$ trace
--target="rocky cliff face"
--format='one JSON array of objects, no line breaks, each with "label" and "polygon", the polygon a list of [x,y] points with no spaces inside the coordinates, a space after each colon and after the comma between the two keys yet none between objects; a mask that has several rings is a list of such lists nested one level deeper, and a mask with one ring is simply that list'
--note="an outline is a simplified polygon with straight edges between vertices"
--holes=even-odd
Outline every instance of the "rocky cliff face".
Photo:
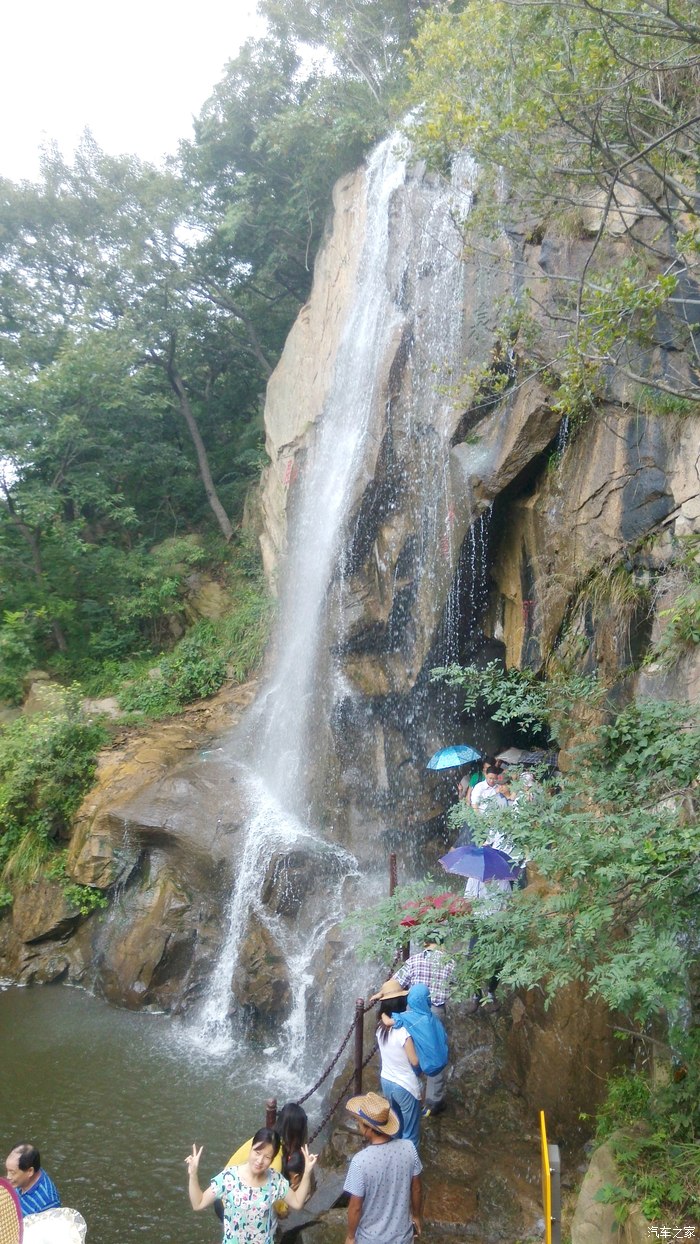
[{"label": "rocky cliff face", "polygon": [[[513,232],[463,257],[458,219],[469,208],[471,169],[461,168],[449,193],[419,166],[399,178],[388,202],[389,246],[382,278],[392,314],[382,341],[361,467],[353,477],[343,539],[325,598],[324,633],[333,686],[310,752],[317,808],[329,834],[352,849],[365,871],[354,891],[359,904],[366,877],[390,844],[400,849],[403,874],[433,861],[445,843],[429,822],[444,806],[424,770],[426,755],[464,729],[456,703],[428,681],[431,667],[446,659],[499,654],[510,664],[539,667],[558,643],[584,667],[629,672],[628,692],[696,697],[700,688],[698,650],[688,647],[673,665],[634,669],[667,623],[665,613],[684,587],[674,560],[677,539],[699,529],[700,487],[697,419],[664,412],[620,384],[567,443],[543,375],[558,351],[554,276],[572,277],[590,252],[598,221],[585,222],[577,240]],[[105,757],[98,786],[82,809],[70,847],[69,875],[110,893],[110,912],[85,922],[50,884],[0,920],[1,971],[25,981],[82,980],[121,1004],[181,1008],[202,991],[223,938],[221,913],[238,866],[244,824],[229,763],[239,747],[234,726],[252,688],[198,730],[182,723]],[[266,420],[269,463],[262,482],[263,556],[272,583],[281,575],[306,473],[323,422],[361,271],[362,239],[367,227],[366,174],[362,169],[336,186],[333,215],[308,304],[302,311],[269,387]],[[545,1025],[531,998],[498,1021],[501,1077],[528,1104],[550,1093],[553,1126],[574,1126],[579,1108],[589,1110],[614,1055],[605,1025],[588,1016],[585,1041],[596,1050],[596,1074],[588,1086],[571,1070],[582,1063],[581,1047],[561,1034],[584,1031],[574,1007]],[[289,968],[258,915],[247,924],[231,994],[259,1033],[279,1022],[290,1008]],[[304,919],[310,878],[323,890],[312,852],[300,848],[271,858],[260,892],[261,905],[293,930]],[[508,323],[507,300],[526,285],[534,292],[542,374],[527,378],[521,360],[526,347]],[[328,982],[342,939],[335,928],[313,962],[320,995],[332,1010]],[[679,363],[663,331],[645,364],[659,374]],[[453,1088],[467,1098],[475,1071],[466,1052]],[[605,241],[611,263],[621,262],[626,243],[613,229]],[[477,389],[463,378],[476,369],[486,378]],[[499,741],[477,722],[483,744]]]},{"label": "rocky cliff face", "polygon": [[[674,559],[680,537],[698,529],[700,490],[697,416],[680,415],[627,380],[614,377],[594,414],[573,432],[563,424],[544,379],[562,348],[561,290],[587,263],[601,219],[594,211],[579,223],[576,240],[532,228],[511,232],[465,255],[446,320],[458,329],[449,358],[444,355],[445,315],[439,333],[430,312],[441,292],[433,264],[415,264],[415,238],[434,225],[431,179],[415,167],[395,192],[389,220],[393,238],[386,277],[400,316],[379,363],[388,384],[380,389],[371,424],[371,440],[346,523],[349,536],[329,605],[340,691],[332,708],[338,723],[329,747],[335,792],[326,796],[337,825],[343,818],[372,820],[391,806],[393,821],[416,826],[435,810],[421,770],[426,756],[461,725],[454,705],[427,683],[430,667],[456,657],[503,655],[510,665],[540,666],[561,643],[582,665],[611,675],[639,663],[664,624],[664,612],[682,589]],[[333,366],[353,292],[360,186],[361,175],[338,186],[334,221],[309,302],[291,335],[272,382],[266,416],[270,462],[263,479],[265,561],[273,577],[284,552],[308,452],[324,410],[324,395],[310,357]],[[679,654],[673,673],[652,665],[632,681],[646,694],[697,695],[700,664],[691,648]],[[688,363],[667,324],[659,323],[656,343],[640,351],[637,368],[657,378],[681,373]],[[526,288],[539,365],[535,376],[524,362],[534,350],[511,322],[512,301]],[[624,222],[614,217],[596,253],[612,266],[625,261]],[[425,380],[432,359],[441,383],[429,392]],[[468,191],[456,186],[463,215],[468,211]],[[495,739],[471,722],[483,746]],[[460,230],[455,226],[448,245],[461,248]],[[465,380],[474,372],[482,376],[480,388]]]}]

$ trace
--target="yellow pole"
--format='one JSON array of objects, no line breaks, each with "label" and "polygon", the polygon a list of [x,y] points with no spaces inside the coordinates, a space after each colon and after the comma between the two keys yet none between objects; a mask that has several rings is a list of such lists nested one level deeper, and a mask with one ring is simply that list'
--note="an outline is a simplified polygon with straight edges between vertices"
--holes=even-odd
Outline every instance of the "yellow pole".
[{"label": "yellow pole", "polygon": [[552,1211],[551,1174],[544,1111],[540,1111],[541,1160],[542,1172],[542,1190],[545,1227],[545,1244],[552,1244]]}]

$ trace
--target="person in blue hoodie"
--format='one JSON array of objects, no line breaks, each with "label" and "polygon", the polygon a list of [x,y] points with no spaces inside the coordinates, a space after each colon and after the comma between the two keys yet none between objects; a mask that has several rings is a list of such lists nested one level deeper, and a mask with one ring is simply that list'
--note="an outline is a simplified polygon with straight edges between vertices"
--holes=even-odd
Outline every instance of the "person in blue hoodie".
[{"label": "person in blue hoodie", "polygon": [[[421,1070],[432,1084],[439,1078],[444,1087],[444,1078],[440,1074],[447,1066],[449,1055],[447,1039],[444,1025],[431,1009],[431,996],[427,986],[423,984],[416,984],[409,989],[407,997],[407,1008],[405,1012],[391,1016],[397,1028],[405,1027],[410,1034],[418,1058]],[[427,1117],[444,1109],[444,1097],[438,1102],[428,1102],[422,1114]]]}]

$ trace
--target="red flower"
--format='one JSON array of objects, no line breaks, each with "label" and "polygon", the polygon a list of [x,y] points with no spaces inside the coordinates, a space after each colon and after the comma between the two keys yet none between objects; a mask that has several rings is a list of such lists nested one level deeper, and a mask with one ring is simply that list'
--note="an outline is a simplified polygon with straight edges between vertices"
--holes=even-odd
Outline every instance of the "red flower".
[{"label": "red flower", "polygon": [[453,916],[461,916],[469,914],[471,910],[471,905],[461,897],[449,892],[443,892],[436,895],[428,895],[420,900],[411,900],[403,904],[402,910],[407,913],[400,921],[400,925],[408,928],[415,927],[421,919],[432,916],[436,922],[441,922]]}]

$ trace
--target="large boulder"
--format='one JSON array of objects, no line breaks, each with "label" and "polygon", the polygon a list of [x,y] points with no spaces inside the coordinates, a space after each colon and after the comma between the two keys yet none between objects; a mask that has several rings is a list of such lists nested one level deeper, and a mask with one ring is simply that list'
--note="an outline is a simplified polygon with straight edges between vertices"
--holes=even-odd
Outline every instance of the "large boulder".
[{"label": "large boulder", "polygon": [[599,1198],[604,1189],[619,1186],[619,1174],[614,1156],[614,1137],[595,1150],[592,1156],[579,1193],[571,1225],[571,1244],[647,1244],[652,1235],[652,1228],[638,1206],[632,1206],[628,1216],[622,1224],[617,1220],[615,1203],[606,1203]]},{"label": "large boulder", "polygon": [[284,951],[269,929],[253,912],[249,919],[248,928],[240,946],[237,966],[231,984],[233,1009],[238,1009],[254,1032],[260,1035],[274,1032],[289,1014],[292,999],[288,967]]},{"label": "large boulder", "polygon": [[137,1009],[156,1000],[160,1007],[170,1005],[180,996],[182,983],[192,962],[195,941],[198,933],[196,914],[192,908],[192,897],[181,881],[170,873],[165,862],[154,860],[153,877],[129,895],[128,915],[119,910],[121,902],[110,918],[118,927],[118,936],[108,941],[109,953],[101,952],[100,990],[112,1003]]},{"label": "large boulder", "polygon": [[80,919],[80,913],[67,899],[60,882],[42,879],[17,888],[11,914],[12,927],[18,939],[25,944],[61,940],[71,933]]}]

